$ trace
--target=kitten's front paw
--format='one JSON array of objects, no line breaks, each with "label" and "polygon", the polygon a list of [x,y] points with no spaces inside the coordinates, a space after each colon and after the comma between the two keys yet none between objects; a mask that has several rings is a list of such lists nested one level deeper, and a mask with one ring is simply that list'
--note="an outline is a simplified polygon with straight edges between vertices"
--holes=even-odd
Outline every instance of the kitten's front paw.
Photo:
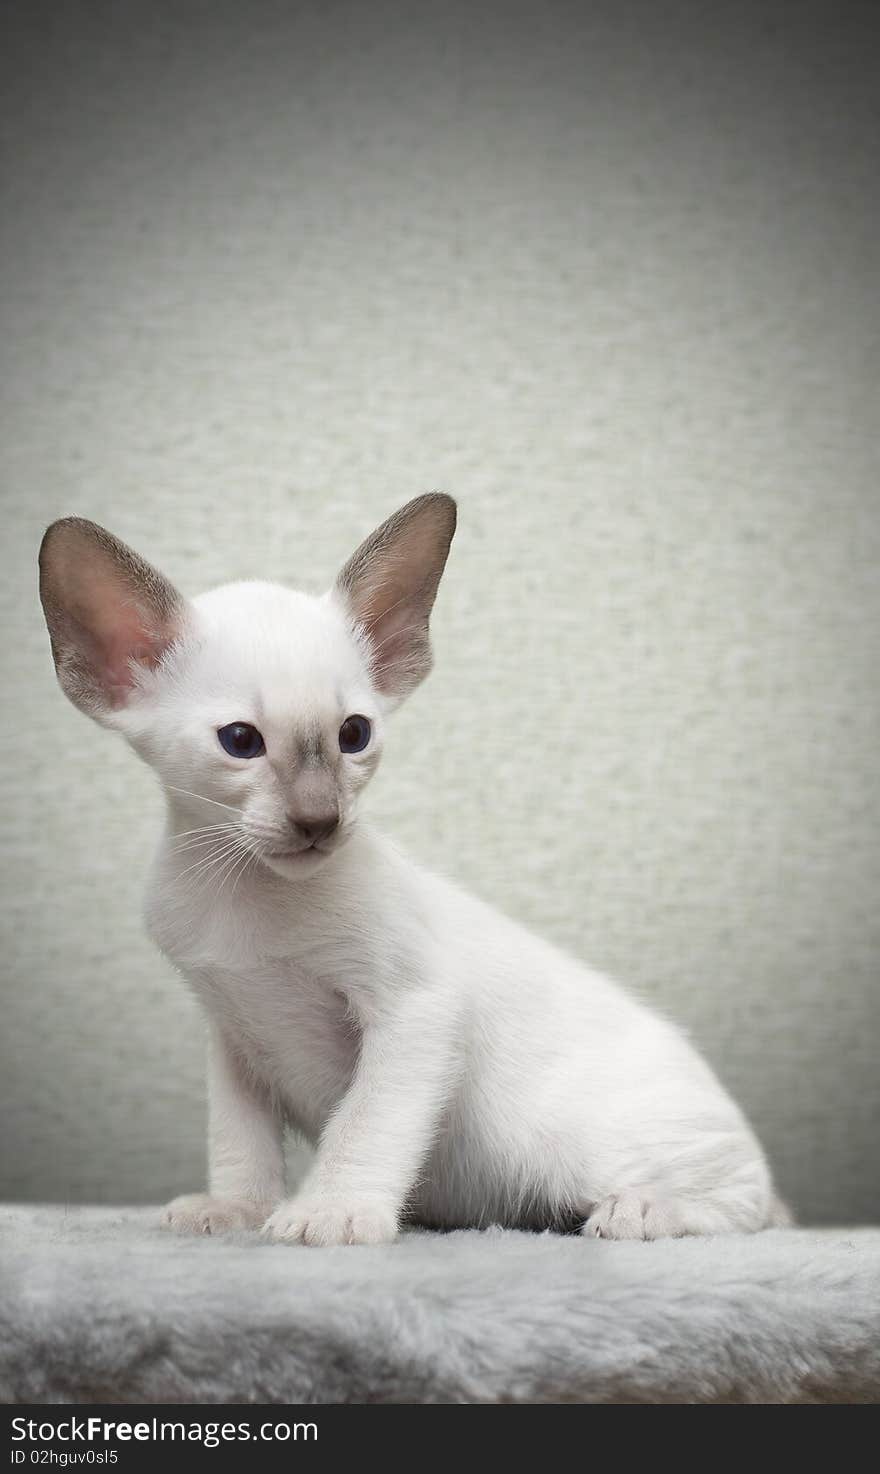
[{"label": "kitten's front paw", "polygon": [[191,1194],[177,1197],[164,1208],[161,1219],[162,1226],[175,1232],[213,1235],[237,1230],[258,1228],[265,1218],[265,1210],[245,1200],[217,1198],[207,1194]]},{"label": "kitten's front paw", "polygon": [[381,1200],[304,1196],[294,1198],[282,1204],[268,1219],[263,1227],[263,1235],[276,1241],[321,1246],[344,1244],[370,1244],[391,1242],[397,1235],[397,1214]]}]

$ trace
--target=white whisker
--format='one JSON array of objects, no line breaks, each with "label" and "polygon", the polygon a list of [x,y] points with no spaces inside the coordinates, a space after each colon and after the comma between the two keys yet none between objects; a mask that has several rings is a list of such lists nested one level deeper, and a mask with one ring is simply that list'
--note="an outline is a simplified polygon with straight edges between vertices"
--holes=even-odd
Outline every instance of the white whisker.
[{"label": "white whisker", "polygon": [[210,830],[202,831],[196,830],[172,840],[171,849],[176,853],[180,853],[190,848],[215,845],[223,839],[239,832],[239,826],[230,823],[218,826],[212,826]]},{"label": "white whisker", "polygon": [[229,810],[239,815],[240,810],[232,805],[223,803],[198,793],[168,784],[164,784],[165,788],[169,791],[191,797]]},{"label": "white whisker", "polygon": [[256,850],[250,849],[246,853],[245,862],[242,868],[240,868],[236,876],[229,899],[231,904],[234,898],[239,883],[242,877],[247,871],[252,863],[255,863],[259,857]]},{"label": "white whisker", "polygon": [[207,856],[200,856],[199,859],[176,877],[178,883],[194,871],[207,871],[214,867],[218,862],[230,854],[237,851],[241,848],[241,841],[237,838],[232,838],[218,852]]},{"label": "white whisker", "polygon": [[254,852],[245,847],[241,853],[232,857],[225,866],[221,867],[217,889],[217,895],[237,871],[242,874]]},{"label": "white whisker", "polygon": [[199,826],[193,829],[186,831],[176,831],[174,837],[179,839],[191,835],[205,834],[221,830],[232,827],[235,827],[231,821],[224,821],[217,824]]}]

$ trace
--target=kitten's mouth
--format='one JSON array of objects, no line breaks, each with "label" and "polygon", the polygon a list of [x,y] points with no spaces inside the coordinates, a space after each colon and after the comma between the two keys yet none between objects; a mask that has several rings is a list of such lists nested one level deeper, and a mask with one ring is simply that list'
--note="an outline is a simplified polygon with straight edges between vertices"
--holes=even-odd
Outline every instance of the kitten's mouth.
[{"label": "kitten's mouth", "polygon": [[263,853],[263,860],[271,866],[303,868],[311,868],[329,857],[333,852],[333,846],[325,847],[319,844],[311,844],[295,849],[279,849]]},{"label": "kitten's mouth", "polygon": [[262,852],[261,859],[264,864],[280,873],[289,875],[296,871],[302,873],[319,868],[321,864],[331,858],[349,840],[351,831],[349,825],[342,825],[330,837],[298,847],[280,847]]}]

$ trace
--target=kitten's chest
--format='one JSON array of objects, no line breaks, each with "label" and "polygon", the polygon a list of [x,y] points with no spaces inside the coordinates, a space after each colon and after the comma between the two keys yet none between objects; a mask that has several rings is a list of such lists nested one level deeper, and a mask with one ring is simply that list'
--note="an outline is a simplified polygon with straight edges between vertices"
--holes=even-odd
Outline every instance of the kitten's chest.
[{"label": "kitten's chest", "polygon": [[361,1040],[344,996],[326,979],[314,976],[289,958],[254,963],[245,971],[217,966],[188,969],[187,976],[208,1012],[235,1042],[256,1075],[281,1099],[291,1120],[311,1139],[315,1139],[350,1083]]},{"label": "kitten's chest", "polygon": [[192,908],[181,907],[178,890],[162,878],[147,898],[146,920],[154,941],[188,980],[208,1013],[236,1044],[257,1076],[280,1097],[293,1121],[310,1137],[315,1137],[349,1084],[361,1041],[349,1002],[353,990],[368,984],[372,964],[357,925],[315,907],[292,914],[269,906],[261,907],[256,897],[236,897],[236,906],[222,905],[222,896]]}]

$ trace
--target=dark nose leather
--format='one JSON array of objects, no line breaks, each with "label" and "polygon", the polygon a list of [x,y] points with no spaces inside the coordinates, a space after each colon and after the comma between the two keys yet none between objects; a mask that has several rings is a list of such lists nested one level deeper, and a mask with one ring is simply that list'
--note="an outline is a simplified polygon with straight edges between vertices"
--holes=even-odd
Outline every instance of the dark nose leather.
[{"label": "dark nose leather", "polygon": [[307,815],[289,816],[292,828],[297,837],[307,844],[314,845],[328,838],[337,829],[339,822],[338,811],[328,812],[321,815]]}]

